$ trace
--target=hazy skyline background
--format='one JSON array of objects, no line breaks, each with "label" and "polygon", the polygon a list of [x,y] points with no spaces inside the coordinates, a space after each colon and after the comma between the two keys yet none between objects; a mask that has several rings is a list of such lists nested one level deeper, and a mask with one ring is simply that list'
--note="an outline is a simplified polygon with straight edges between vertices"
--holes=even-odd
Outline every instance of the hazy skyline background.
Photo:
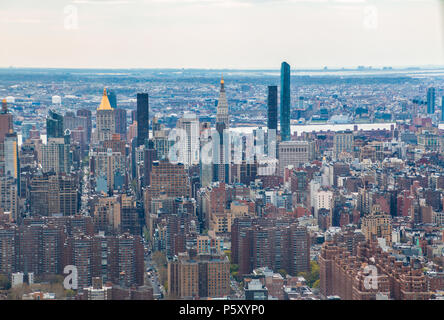
[{"label": "hazy skyline background", "polygon": [[0,67],[135,68],[193,68],[278,69],[283,60],[291,64],[292,68],[353,67],[358,65],[375,66],[444,65],[442,38],[441,9],[439,0],[70,0],[0,0]]}]

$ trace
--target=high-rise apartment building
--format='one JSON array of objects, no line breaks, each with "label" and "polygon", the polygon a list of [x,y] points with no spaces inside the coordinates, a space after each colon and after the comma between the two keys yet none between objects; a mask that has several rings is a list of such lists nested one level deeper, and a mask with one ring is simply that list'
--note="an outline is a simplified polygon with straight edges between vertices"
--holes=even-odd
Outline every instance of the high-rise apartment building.
[{"label": "high-rise apartment building", "polygon": [[37,175],[33,176],[30,183],[30,211],[32,216],[51,216],[55,214],[60,214],[59,184],[57,175],[50,173],[43,173],[45,174]]},{"label": "high-rise apartment building", "polygon": [[10,276],[12,273],[17,271],[16,260],[16,249],[17,239],[16,235],[17,231],[17,226],[13,225],[7,225],[3,226],[0,226],[0,246],[2,254],[0,256],[0,274]]},{"label": "high-rise apartment building", "polygon": [[60,214],[64,216],[72,216],[78,213],[79,209],[79,185],[77,177],[74,175],[61,174],[57,175],[52,172],[33,176],[30,182],[29,190],[30,194],[30,211],[32,216],[51,216],[56,214]]},{"label": "high-rise apartment building", "polygon": [[0,176],[0,207],[4,213],[10,213],[10,219],[15,221],[18,217],[19,210],[18,191],[17,181],[13,177],[7,176]]},{"label": "high-rise apartment building", "polygon": [[100,198],[95,206],[93,214],[93,219],[96,232],[101,232],[110,233],[114,231],[118,231],[120,227],[121,221],[121,205],[117,197],[108,197],[104,198]]},{"label": "high-rise apartment building", "polygon": [[79,185],[77,177],[74,175],[70,175],[62,174],[58,176],[59,187],[58,194],[59,192],[60,209],[60,213],[65,216],[72,216],[77,214],[79,210]]},{"label": "high-rise apartment building", "polygon": [[192,257],[188,252],[183,252],[168,261],[168,291],[171,296],[177,298],[196,298],[200,297],[221,298],[227,296],[230,292],[230,263],[228,259],[225,255],[215,254],[200,254]]},{"label": "high-rise apartment building", "polygon": [[268,267],[276,271],[283,269],[291,275],[296,275],[300,272],[305,272],[310,270],[310,240],[308,232],[306,228],[298,225],[295,218],[258,218],[245,217],[234,219],[231,232],[232,263],[239,265],[239,274],[249,274],[255,269],[261,267]]},{"label": "high-rise apartment building", "polygon": [[[320,274],[320,292],[325,297],[336,295],[345,300],[375,300],[382,295],[387,299],[402,300],[428,300],[430,296],[427,278],[422,268],[422,264],[413,258],[410,263],[406,263],[389,252],[384,252],[376,242],[362,242],[357,245],[356,253],[351,253],[343,243],[338,241],[328,241],[322,247],[319,258]],[[377,283],[377,287],[373,287],[373,283]],[[368,276],[372,277],[370,282]],[[371,270],[376,269],[377,273]]]},{"label": "high-rise apartment building", "polygon": [[47,172],[62,173],[69,173],[71,169],[71,161],[70,148],[69,144],[66,144],[64,138],[50,138],[46,145],[41,145],[41,150],[42,172],[47,173]]},{"label": "high-rise apartment building", "polygon": [[67,262],[76,266],[78,271],[78,285],[79,289],[91,286],[93,277],[101,277],[104,281],[108,281],[126,288],[133,286],[139,286],[143,285],[144,270],[143,253],[143,244],[140,236],[134,236],[127,234],[105,236],[100,234],[93,236],[81,234],[76,234],[68,238],[65,253],[67,257]]},{"label": "high-rise apartment building", "polygon": [[122,194],[120,202],[121,202],[121,207],[120,228],[121,232],[127,232],[133,235],[140,235],[142,230],[143,219],[141,219],[141,213],[143,213],[143,209],[137,207],[135,197]]}]

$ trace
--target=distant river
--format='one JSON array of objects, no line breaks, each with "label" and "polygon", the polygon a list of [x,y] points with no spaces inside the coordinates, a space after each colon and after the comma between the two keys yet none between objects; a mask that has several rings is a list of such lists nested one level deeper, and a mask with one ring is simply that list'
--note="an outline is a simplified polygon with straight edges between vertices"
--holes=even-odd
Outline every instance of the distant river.
[{"label": "distant river", "polygon": [[[337,131],[348,130],[353,130],[356,125],[357,129],[366,131],[375,130],[390,130],[392,124],[396,129],[396,123],[363,123],[361,124],[311,124],[303,125],[305,124],[297,125],[291,125],[291,133],[293,134],[297,133],[299,135],[305,132]],[[252,133],[254,129],[258,129],[258,126],[243,126],[241,127],[236,127],[229,129],[232,131],[242,133]],[[266,129],[266,126],[262,127]]]},{"label": "distant river", "polygon": [[[297,132],[298,136],[305,132],[337,131],[348,130],[354,130],[354,126],[356,125],[359,131],[360,130],[368,131],[373,130],[390,130],[392,124],[396,127],[396,123],[362,123],[364,124],[311,124],[291,125],[291,130],[292,134]],[[241,126],[239,127],[230,128],[230,131],[247,134],[253,133],[253,130],[258,128],[258,126]],[[47,135],[41,135],[42,142],[46,145],[47,139]],[[18,137],[18,144],[21,145],[22,141],[22,136],[19,132]],[[444,124],[440,124],[439,127],[440,129],[444,129]],[[150,137],[152,136],[150,130]],[[262,127],[266,129],[266,126]]]}]

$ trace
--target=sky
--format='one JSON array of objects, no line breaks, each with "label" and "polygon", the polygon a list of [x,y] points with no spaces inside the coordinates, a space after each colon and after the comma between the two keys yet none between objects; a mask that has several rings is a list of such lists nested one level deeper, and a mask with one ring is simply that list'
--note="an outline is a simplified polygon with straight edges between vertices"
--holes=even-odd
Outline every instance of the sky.
[{"label": "sky", "polygon": [[360,65],[377,67],[384,66],[400,67],[407,66],[444,65],[443,34],[444,26],[440,19],[444,0],[39,0],[0,0],[0,67],[99,68],[144,68],[279,69],[281,61],[287,61],[293,69],[351,67]]}]

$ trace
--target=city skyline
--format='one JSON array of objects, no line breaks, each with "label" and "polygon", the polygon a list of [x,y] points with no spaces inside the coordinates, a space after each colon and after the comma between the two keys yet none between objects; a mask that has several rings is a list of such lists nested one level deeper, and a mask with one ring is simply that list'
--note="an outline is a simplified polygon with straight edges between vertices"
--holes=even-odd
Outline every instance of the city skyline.
[{"label": "city skyline", "polygon": [[[0,284],[10,299],[144,300],[180,299],[285,300],[381,300],[442,299],[444,261],[440,259],[444,236],[444,191],[442,109],[436,108],[438,97],[442,95],[442,77],[433,73],[419,78],[415,72],[382,76],[295,77],[290,91],[290,65],[283,61],[281,80],[268,75],[220,77],[220,86],[202,76],[182,77],[175,72],[153,73],[155,80],[141,77],[142,72],[122,77],[106,77],[101,73],[68,73],[50,75],[31,71],[3,73],[0,91],[11,92],[15,97],[3,101],[0,122],[6,125],[0,136]],[[28,285],[33,290],[44,283],[45,279],[66,274],[73,273],[59,279],[54,288],[26,293],[19,291]],[[286,110],[277,126],[278,88],[283,91],[280,104]],[[378,273],[378,278],[369,287],[369,271]],[[55,87],[65,93],[64,99],[51,95]],[[374,261],[381,269],[365,263]],[[266,124],[277,128],[261,129]],[[347,273],[354,276],[343,281]]]},{"label": "city skyline", "polygon": [[293,309],[299,301],[334,300],[444,300],[444,31],[444,0],[43,0],[4,0],[0,6],[0,59],[0,300],[165,300],[144,309],[160,312],[166,318],[238,315],[257,316],[278,314],[269,307],[279,299]]}]

